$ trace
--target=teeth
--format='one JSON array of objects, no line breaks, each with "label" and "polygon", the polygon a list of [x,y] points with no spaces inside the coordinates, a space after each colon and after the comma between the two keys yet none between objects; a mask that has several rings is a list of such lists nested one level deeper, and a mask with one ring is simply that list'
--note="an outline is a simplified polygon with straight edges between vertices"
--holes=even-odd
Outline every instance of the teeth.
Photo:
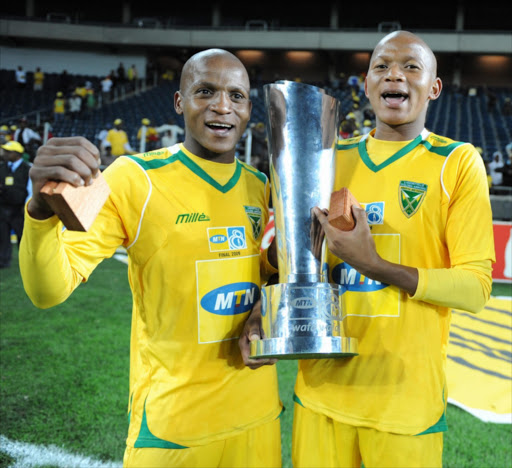
[{"label": "teeth", "polygon": [[232,126],[228,124],[218,123],[209,123],[208,126],[212,127],[227,128],[231,128]]}]

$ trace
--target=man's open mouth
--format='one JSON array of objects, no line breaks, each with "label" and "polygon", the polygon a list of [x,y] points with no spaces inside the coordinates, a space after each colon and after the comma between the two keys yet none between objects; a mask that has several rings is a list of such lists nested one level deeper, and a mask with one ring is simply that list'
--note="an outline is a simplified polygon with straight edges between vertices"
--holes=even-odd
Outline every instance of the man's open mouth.
[{"label": "man's open mouth", "polygon": [[218,131],[227,131],[233,128],[234,126],[229,124],[223,123],[219,123],[213,122],[211,123],[206,123],[207,126],[213,130]]},{"label": "man's open mouth", "polygon": [[382,94],[383,99],[390,104],[399,104],[403,102],[407,99],[408,99],[408,94],[399,92],[386,92]]}]

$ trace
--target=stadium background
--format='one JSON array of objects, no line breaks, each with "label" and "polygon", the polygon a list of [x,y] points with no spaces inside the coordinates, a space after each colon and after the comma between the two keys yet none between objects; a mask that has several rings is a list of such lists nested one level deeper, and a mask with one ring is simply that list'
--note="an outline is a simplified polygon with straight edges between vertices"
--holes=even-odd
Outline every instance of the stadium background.
[{"label": "stadium background", "polygon": [[[502,2],[468,2],[382,3],[336,1],[299,5],[295,2],[273,2],[236,3],[216,1],[207,4],[122,1],[73,5],[68,2],[28,0],[1,5],[0,12],[0,124],[14,125],[25,115],[35,128],[49,121],[54,136],[83,135],[95,141],[98,132],[117,118],[123,118],[133,146],[137,146],[136,134],[143,117],[158,125],[176,117],[171,98],[177,86],[180,68],[189,56],[203,48],[220,47],[233,51],[248,66],[255,90],[276,79],[289,79],[329,87],[336,76],[365,73],[372,48],[385,33],[398,28],[416,32],[430,44],[439,60],[439,72],[445,86],[441,99],[430,106],[427,128],[452,138],[469,141],[482,148],[482,156],[488,161],[494,151],[505,152],[505,146],[512,141],[512,117],[499,112],[507,98],[512,98],[512,7]],[[3,402],[0,417],[0,466],[107,466],[107,460],[119,461],[125,430],[124,414],[126,389],[130,299],[123,264],[111,260],[100,267],[89,284],[65,304],[43,314],[31,306],[24,295],[16,266],[0,273],[0,396]],[[114,102],[95,109],[75,121],[52,122],[52,107],[62,71],[67,70],[75,86],[89,79],[99,94],[99,82],[120,64],[136,64],[140,80],[134,90],[116,90]],[[446,466],[504,466],[512,458],[510,429],[484,427],[451,410],[456,430],[450,434]],[[500,259],[506,264],[505,248],[510,239],[512,190],[506,187],[491,196],[500,231]],[[44,458],[36,447],[52,445],[93,458],[69,459]],[[21,441],[31,444],[32,459],[15,456],[6,447]],[[46,74],[44,91],[35,96],[30,83],[37,66]],[[29,82],[26,90],[15,89],[14,70],[21,65],[28,73]],[[265,121],[260,91],[252,96],[254,107],[251,123]],[[346,113],[351,111],[352,97],[347,89],[333,89]],[[294,368],[280,366],[280,378],[293,383]],[[497,95],[495,111],[488,110],[488,91]],[[497,294],[510,295],[509,284]],[[289,466],[289,453],[285,447],[285,466]],[[467,96],[470,88],[477,90],[477,96]],[[109,315],[97,317],[99,309]],[[83,375],[94,375],[85,383]],[[104,413],[121,413],[109,418]]]}]

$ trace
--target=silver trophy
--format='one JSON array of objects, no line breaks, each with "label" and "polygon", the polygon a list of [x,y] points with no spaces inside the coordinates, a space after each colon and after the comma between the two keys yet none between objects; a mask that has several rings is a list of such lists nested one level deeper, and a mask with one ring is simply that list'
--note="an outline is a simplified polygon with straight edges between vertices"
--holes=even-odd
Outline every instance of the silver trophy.
[{"label": "silver trophy", "polygon": [[357,340],[345,336],[343,328],[343,311],[341,305],[341,286],[329,283],[322,266],[323,244],[320,234],[321,230],[312,212],[313,207],[328,208],[333,187],[335,171],[335,147],[341,116],[341,103],[320,88],[311,85],[289,81],[280,81],[263,86],[267,114],[267,129],[271,183],[278,254],[279,283],[261,288],[263,339],[251,342],[251,357],[289,359],[327,358],[357,355]]}]

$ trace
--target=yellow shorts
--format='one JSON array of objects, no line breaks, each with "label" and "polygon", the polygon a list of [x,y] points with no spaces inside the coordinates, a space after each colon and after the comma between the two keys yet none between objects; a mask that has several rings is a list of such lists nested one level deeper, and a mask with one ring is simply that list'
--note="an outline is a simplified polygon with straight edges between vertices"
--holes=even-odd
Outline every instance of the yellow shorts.
[{"label": "yellow shorts", "polygon": [[249,430],[230,438],[205,445],[181,449],[143,448],[127,447],[124,454],[123,467],[128,468],[157,468],[180,467],[194,468],[213,467],[262,468],[281,468],[281,449],[280,420],[277,419],[268,423]]},{"label": "yellow shorts", "polygon": [[365,468],[384,467],[403,468],[422,467],[437,468],[442,468],[443,433],[439,432],[415,436],[395,434],[382,432],[369,428],[350,426],[336,421],[323,415],[307,409],[296,403],[294,407],[294,416],[292,442],[292,459],[294,468],[316,468],[333,467],[360,468],[363,464]]}]

